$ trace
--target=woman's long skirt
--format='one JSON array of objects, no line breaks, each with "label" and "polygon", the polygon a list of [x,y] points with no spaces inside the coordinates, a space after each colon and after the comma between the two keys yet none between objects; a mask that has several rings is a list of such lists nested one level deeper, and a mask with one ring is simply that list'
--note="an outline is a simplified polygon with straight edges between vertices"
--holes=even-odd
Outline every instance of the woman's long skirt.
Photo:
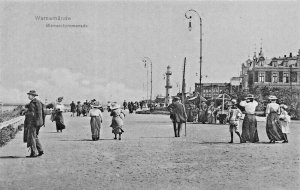
[{"label": "woman's long skirt", "polygon": [[209,113],[207,117],[207,120],[209,124],[211,124],[215,123],[215,119],[213,113]]},{"label": "woman's long skirt", "polygon": [[92,135],[92,139],[99,140],[100,136],[101,121],[99,116],[92,116],[90,122]]},{"label": "woman's long skirt", "polygon": [[122,134],[124,132],[122,128],[123,128],[123,119],[119,116],[114,117],[112,119],[112,123],[111,125],[112,129],[112,133],[117,134]]},{"label": "woman's long skirt", "polygon": [[266,129],[267,134],[268,138],[272,141],[279,141],[284,140],[284,139],[278,114],[274,112],[271,112],[268,116],[267,118]]},{"label": "woman's long skirt", "polygon": [[242,128],[242,132],[241,137],[243,142],[249,141],[250,142],[254,143],[259,141],[259,139],[257,129],[257,123],[256,116],[253,114],[246,114],[243,121]]},{"label": "woman's long skirt", "polygon": [[199,116],[198,121],[204,123],[208,120],[207,119],[206,111],[202,110],[203,111],[200,111],[198,116],[198,118]]},{"label": "woman's long skirt", "polygon": [[56,130],[62,130],[66,128],[64,124],[64,120],[63,117],[62,112],[57,112],[55,117],[56,125]]}]

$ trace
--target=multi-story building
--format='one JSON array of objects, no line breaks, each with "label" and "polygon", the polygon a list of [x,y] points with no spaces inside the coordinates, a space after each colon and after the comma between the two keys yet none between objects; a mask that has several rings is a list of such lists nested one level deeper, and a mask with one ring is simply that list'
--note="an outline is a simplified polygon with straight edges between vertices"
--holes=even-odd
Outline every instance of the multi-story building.
[{"label": "multi-story building", "polygon": [[228,83],[202,83],[201,86],[201,91],[203,92],[200,92],[200,88],[200,83],[195,83],[195,91],[200,93],[205,98],[209,99],[218,97],[218,95],[224,92],[228,91],[229,87],[230,89],[230,84]]},{"label": "multi-story building", "polygon": [[262,87],[262,86],[279,87],[287,88],[287,87],[300,89],[300,49],[297,56],[293,56],[291,52],[289,56],[286,56],[277,58],[275,57],[271,59],[267,59],[263,56],[262,47],[257,58],[255,53],[253,59],[249,59],[244,63],[242,65],[242,70],[240,75],[241,79],[242,88],[248,90],[246,89],[252,88],[257,86]]}]

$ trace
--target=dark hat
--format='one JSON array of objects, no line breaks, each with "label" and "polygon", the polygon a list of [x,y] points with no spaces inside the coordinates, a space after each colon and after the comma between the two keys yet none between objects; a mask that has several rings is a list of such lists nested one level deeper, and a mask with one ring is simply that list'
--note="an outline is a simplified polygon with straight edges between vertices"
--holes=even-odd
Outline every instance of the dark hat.
[{"label": "dark hat", "polygon": [[172,99],[175,101],[180,100],[180,98],[176,96]]},{"label": "dark hat", "polygon": [[27,94],[29,95],[38,96],[38,95],[35,90],[30,90]]},{"label": "dark hat", "polygon": [[58,97],[57,101],[60,102],[63,100],[63,97]]},{"label": "dark hat", "polygon": [[246,98],[247,99],[254,99],[254,95],[252,94],[248,94]]}]

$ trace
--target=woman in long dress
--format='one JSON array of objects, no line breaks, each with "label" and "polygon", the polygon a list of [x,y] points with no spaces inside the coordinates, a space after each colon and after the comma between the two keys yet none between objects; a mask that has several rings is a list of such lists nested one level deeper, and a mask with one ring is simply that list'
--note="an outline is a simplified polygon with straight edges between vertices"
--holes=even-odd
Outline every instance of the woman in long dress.
[{"label": "woman in long dress", "polygon": [[200,123],[201,121],[204,125],[207,120],[207,104],[205,102],[201,102],[203,103],[200,105],[199,116],[198,114],[199,120]]},{"label": "woman in long dress", "polygon": [[258,103],[254,100],[254,96],[251,94],[249,94],[247,98],[246,96],[246,101],[242,101],[240,104],[240,106],[245,107],[245,111],[246,113],[243,121],[242,128],[241,142],[244,143],[247,141],[254,143],[259,141],[259,139],[257,129],[257,122],[255,114],[255,110],[258,105]]},{"label": "woman in long dress", "polygon": [[97,101],[92,104],[92,109],[90,109],[89,114],[91,118],[90,121],[92,136],[92,140],[95,141],[100,139],[100,131],[102,120],[102,113],[100,109],[99,108],[101,107],[99,103]]},{"label": "woman in long dress", "polygon": [[279,104],[276,103],[277,98],[276,97],[271,95],[269,98],[270,102],[267,106],[266,111],[267,122],[266,123],[266,129],[267,135],[270,141],[270,143],[275,143],[275,141],[279,141],[284,140],[284,138],[281,127],[281,124],[279,120],[280,111],[280,107]]},{"label": "woman in long dress", "polygon": [[211,124],[215,122],[214,113],[215,109],[214,104],[214,102],[211,102],[211,103],[207,110],[207,120],[209,124]]},{"label": "woman in long dress", "polygon": [[112,104],[111,109],[112,122],[110,126],[111,128],[112,126],[112,133],[114,133],[115,137],[114,139],[117,139],[117,135],[119,135],[119,140],[121,140],[121,134],[124,132],[122,128],[123,128],[124,122],[123,124],[123,120],[125,116],[124,112],[121,110],[119,105],[117,104]]},{"label": "woman in long dress", "polygon": [[66,128],[65,124],[64,123],[64,119],[62,114],[64,110],[64,106],[62,102],[63,98],[64,97],[59,97],[56,104],[54,112],[55,112],[54,120],[56,123],[56,128],[57,132],[62,132],[62,130]]}]

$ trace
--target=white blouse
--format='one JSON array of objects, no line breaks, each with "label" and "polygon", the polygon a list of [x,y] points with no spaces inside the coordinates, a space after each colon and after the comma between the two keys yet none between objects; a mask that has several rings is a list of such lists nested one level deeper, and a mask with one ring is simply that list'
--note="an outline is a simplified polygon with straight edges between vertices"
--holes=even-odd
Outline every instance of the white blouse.
[{"label": "white blouse", "polygon": [[279,114],[280,112],[280,108],[279,104],[272,102],[273,103],[269,103],[266,108],[266,114],[268,114],[272,112],[275,112]]},{"label": "white blouse", "polygon": [[64,105],[59,103],[58,102],[55,108],[56,110],[60,110],[62,113],[64,110]]},{"label": "white blouse", "polygon": [[255,110],[258,105],[258,101],[257,103],[254,99],[253,102],[248,102],[248,103],[245,101],[240,102],[240,106],[246,107],[245,108],[246,113],[251,114],[255,114]]},{"label": "white blouse", "polygon": [[102,113],[99,109],[95,108],[93,108],[89,111],[89,115],[92,117],[93,116],[100,116],[102,119]]}]

